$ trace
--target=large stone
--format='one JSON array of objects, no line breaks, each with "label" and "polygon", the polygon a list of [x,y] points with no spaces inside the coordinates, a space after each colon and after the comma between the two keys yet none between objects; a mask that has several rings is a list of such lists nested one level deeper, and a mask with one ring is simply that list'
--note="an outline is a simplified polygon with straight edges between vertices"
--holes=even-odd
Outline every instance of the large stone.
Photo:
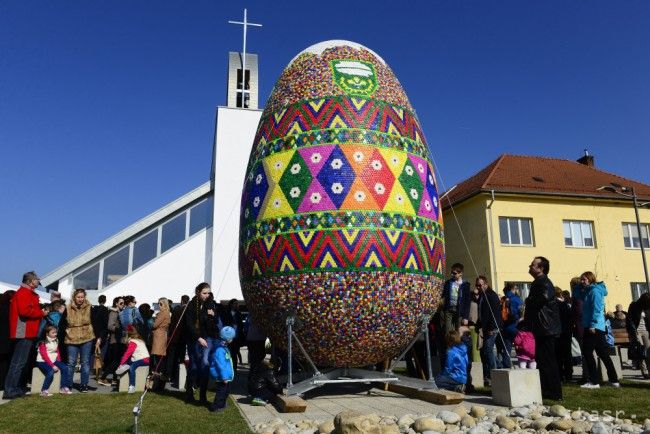
[{"label": "large stone", "polygon": [[520,407],[512,410],[512,415],[523,418],[527,418],[531,411],[529,408],[525,407]]},{"label": "large stone", "polygon": [[466,415],[468,414],[468,412],[467,408],[463,405],[459,405],[452,410],[452,411],[459,415],[461,418]]},{"label": "large stone", "polygon": [[469,415],[465,415],[461,418],[460,425],[467,428],[471,428],[476,426],[476,422],[474,418]]},{"label": "large stone", "polygon": [[482,362],[477,361],[473,362],[472,361],[470,374],[472,379],[472,385],[475,387],[485,387],[485,383],[483,373],[483,369]]},{"label": "large stone", "polygon": [[533,421],[531,425],[531,427],[537,431],[544,429],[553,422],[553,419],[549,417],[543,417]]},{"label": "large stone", "polygon": [[468,434],[488,434],[491,432],[483,427],[477,426],[472,428],[468,431]]},{"label": "large stone", "polygon": [[581,420],[577,420],[579,421],[574,421],[574,424],[571,430],[571,434],[578,434],[590,432],[592,424],[589,422]]},{"label": "large stone", "polygon": [[542,414],[538,411],[534,411],[530,413],[529,418],[532,420],[537,420],[541,418],[542,418]]},{"label": "large stone", "polygon": [[523,406],[535,403],[542,403],[541,385],[539,375],[539,371],[535,369],[519,369],[515,370],[509,369],[495,369],[491,371],[492,388],[492,396],[495,404],[511,407],[516,407]]},{"label": "large stone", "polygon": [[549,408],[549,412],[552,416],[559,417],[563,417],[569,414],[568,410],[564,407],[561,405],[555,404],[557,405],[553,405]]},{"label": "large stone", "polygon": [[403,427],[409,428],[414,422],[414,419],[409,415],[405,415],[400,417],[397,421],[398,426]]},{"label": "large stone", "polygon": [[555,430],[566,431],[572,429],[573,425],[573,421],[569,419],[558,419],[551,422],[551,424],[546,428]]},{"label": "large stone", "polygon": [[278,428],[277,426],[273,432],[273,434],[288,434],[289,432],[289,430],[284,426],[279,426]]},{"label": "large stone", "polygon": [[593,434],[610,434],[611,430],[602,422],[596,422],[592,427],[590,432]]},{"label": "large stone", "polygon": [[430,417],[422,417],[414,421],[413,427],[414,431],[421,433],[428,430],[432,431],[445,432],[445,425],[442,420]]},{"label": "large stone", "polygon": [[486,414],[486,408],[481,406],[477,406],[475,405],[471,407],[470,411],[470,415],[476,418],[480,418],[485,416]]},{"label": "large stone", "polygon": [[574,410],[576,411],[572,411],[570,414],[571,419],[576,420],[581,420],[582,418],[582,412],[578,410]]},{"label": "large stone", "polygon": [[444,410],[439,412],[438,411],[437,417],[447,424],[454,424],[459,422],[461,418],[457,413],[450,411]]},{"label": "large stone", "polygon": [[510,418],[506,416],[502,415],[498,415],[500,416],[497,416],[495,421],[496,425],[509,431],[514,431],[516,427],[516,423]]},{"label": "large stone", "polygon": [[363,414],[359,412],[351,410],[347,410],[339,413],[335,416],[334,423],[337,434],[380,434],[381,432],[379,426],[380,418],[375,414]]},{"label": "large stone", "polygon": [[379,424],[379,433],[382,434],[400,434],[400,429],[396,423],[392,420],[383,419]]},{"label": "large stone", "polygon": [[325,422],[324,422],[319,425],[318,426],[318,430],[319,434],[331,434],[334,432],[335,428],[334,422],[333,420],[329,420]]},{"label": "large stone", "polygon": [[623,423],[625,424],[620,425],[620,430],[623,432],[629,432],[631,433],[636,431],[635,427],[631,424]]}]

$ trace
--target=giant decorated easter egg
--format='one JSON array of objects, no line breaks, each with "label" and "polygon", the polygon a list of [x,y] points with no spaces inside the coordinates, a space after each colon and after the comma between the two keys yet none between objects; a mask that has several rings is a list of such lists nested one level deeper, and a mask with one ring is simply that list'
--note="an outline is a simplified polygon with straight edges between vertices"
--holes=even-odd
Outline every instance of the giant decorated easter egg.
[{"label": "giant decorated easter egg", "polygon": [[414,110],[399,82],[386,62],[371,50],[349,41],[325,41],[303,51],[285,67],[267,102],[256,133],[246,173],[241,212],[239,266],[243,294],[251,313],[278,346],[286,348],[286,312],[295,312],[297,320],[296,334],[311,358],[320,366],[363,366],[395,356],[416,335],[422,314],[434,312],[439,300],[444,265],[443,226],[435,175],[427,145]]}]

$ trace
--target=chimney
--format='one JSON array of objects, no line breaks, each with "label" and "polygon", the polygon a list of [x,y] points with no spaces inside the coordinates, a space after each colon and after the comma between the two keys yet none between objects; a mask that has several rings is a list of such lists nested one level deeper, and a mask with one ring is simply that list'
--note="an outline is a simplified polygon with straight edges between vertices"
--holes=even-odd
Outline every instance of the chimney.
[{"label": "chimney", "polygon": [[584,148],[584,156],[581,157],[577,160],[576,161],[581,164],[591,167],[595,166],[594,162],[594,158],[591,154],[590,156],[588,149]]}]

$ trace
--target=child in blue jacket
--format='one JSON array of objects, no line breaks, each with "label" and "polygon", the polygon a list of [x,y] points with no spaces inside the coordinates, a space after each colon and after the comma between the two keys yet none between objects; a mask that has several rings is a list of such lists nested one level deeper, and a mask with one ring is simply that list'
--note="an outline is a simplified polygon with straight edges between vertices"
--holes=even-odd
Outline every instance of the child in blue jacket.
[{"label": "child in blue jacket", "polygon": [[234,377],[234,373],[232,360],[228,345],[232,342],[235,337],[236,333],[235,329],[229,326],[221,328],[220,334],[220,338],[217,342],[210,358],[210,374],[216,382],[216,393],[213,404],[209,408],[210,411],[216,413],[221,411],[225,408],[230,389],[230,385]]},{"label": "child in blue jacket", "polygon": [[446,343],[448,348],[446,356],[446,361],[444,369],[435,379],[436,385],[440,388],[455,391],[462,391],[467,381],[467,373],[468,363],[467,346],[462,342],[460,334],[456,331],[450,331],[446,337]]}]

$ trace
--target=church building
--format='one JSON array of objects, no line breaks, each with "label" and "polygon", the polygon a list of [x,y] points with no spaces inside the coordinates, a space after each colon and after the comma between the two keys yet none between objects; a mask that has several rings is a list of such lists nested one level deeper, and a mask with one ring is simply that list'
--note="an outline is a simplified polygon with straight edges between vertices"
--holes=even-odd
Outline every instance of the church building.
[{"label": "church building", "polygon": [[210,282],[216,300],[242,299],[237,260],[241,187],[244,183],[245,170],[261,111],[258,107],[258,55],[230,52],[229,57],[227,84],[227,105],[217,107],[212,160],[212,169],[207,181],[43,276],[42,283],[48,290],[57,290],[67,299],[75,288],[86,288],[90,301],[95,302],[100,294],[106,295],[109,304],[114,297],[127,294],[134,295],[139,303],[153,303],[164,296],[178,303],[183,293],[192,296],[195,285],[203,281]]}]

